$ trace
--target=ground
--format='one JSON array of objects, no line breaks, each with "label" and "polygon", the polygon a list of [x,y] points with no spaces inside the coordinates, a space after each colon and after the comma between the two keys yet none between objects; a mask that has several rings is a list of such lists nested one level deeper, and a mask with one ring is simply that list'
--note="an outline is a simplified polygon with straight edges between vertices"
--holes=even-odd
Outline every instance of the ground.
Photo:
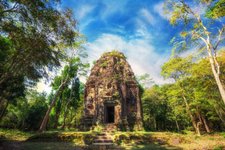
[{"label": "ground", "polygon": [[[189,132],[185,134],[174,133],[170,132],[114,132],[111,137],[114,139],[114,143],[118,144],[121,149],[138,150],[164,150],[168,149],[172,150],[185,149],[203,149],[207,150],[208,149],[221,150],[225,149],[225,133],[215,133],[202,135],[200,138],[193,133]],[[16,130],[10,130],[0,129],[0,150],[7,149],[24,150],[22,149],[31,150],[52,150],[50,149],[58,150],[62,149],[67,150],[84,150],[95,149],[91,146],[89,146],[97,133],[95,132],[91,132],[55,131],[49,131],[41,134],[33,132],[23,132]]]}]

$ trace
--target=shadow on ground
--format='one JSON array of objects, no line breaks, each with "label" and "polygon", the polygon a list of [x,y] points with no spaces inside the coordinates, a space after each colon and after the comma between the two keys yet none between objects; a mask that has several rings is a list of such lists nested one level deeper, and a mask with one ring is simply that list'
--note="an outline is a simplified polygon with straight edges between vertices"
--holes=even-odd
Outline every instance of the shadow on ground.
[{"label": "shadow on ground", "polygon": [[183,150],[180,148],[167,145],[160,145],[152,143],[149,143],[145,145],[144,144],[142,145],[136,145],[126,146],[126,149],[133,150]]},{"label": "shadow on ground", "polygon": [[[121,146],[117,146],[116,144],[113,146],[95,146],[90,144],[94,142],[93,141],[95,136],[93,133],[77,133],[73,132],[69,133],[64,133],[64,134],[56,132],[52,132],[50,133],[34,134],[36,135],[30,137],[26,140],[21,140],[21,141],[8,138],[2,136],[0,139],[0,150],[181,150],[181,148],[171,146],[167,144],[167,142],[162,139],[158,138],[153,138],[152,139],[151,134],[147,135],[141,135],[132,133],[128,134],[127,132],[124,136],[124,134],[119,134],[116,139],[115,143],[120,144],[118,145],[122,144]],[[86,145],[90,145],[88,146],[83,146],[78,142],[81,142]],[[133,142],[131,145],[131,141],[133,141]],[[125,145],[123,144],[121,143],[126,143]]]},{"label": "shadow on ground", "polygon": [[130,145],[125,147],[113,146],[91,146],[93,145],[86,147],[73,144],[75,143],[69,142],[27,142],[9,141],[5,141],[0,143],[0,150],[127,150],[125,149],[132,150],[182,150],[179,148],[169,146],[153,144],[139,145]]},{"label": "shadow on ground", "polygon": [[6,142],[2,142],[0,146],[0,150],[84,150],[87,148],[79,146],[78,146],[73,143],[69,142],[26,142],[8,141],[4,141]]}]

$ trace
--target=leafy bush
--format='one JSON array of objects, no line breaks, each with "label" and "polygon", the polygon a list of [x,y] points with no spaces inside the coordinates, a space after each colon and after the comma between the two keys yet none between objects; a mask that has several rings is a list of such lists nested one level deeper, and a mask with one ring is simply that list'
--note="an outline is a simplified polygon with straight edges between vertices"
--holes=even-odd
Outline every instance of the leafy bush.
[{"label": "leafy bush", "polygon": [[29,95],[28,98],[17,98],[17,100],[15,104],[10,104],[7,109],[6,115],[3,118],[0,123],[0,127],[16,129],[29,130],[37,130],[39,127],[45,113],[48,107],[46,101],[47,101],[44,94],[39,94],[33,91],[32,92],[27,95]]}]

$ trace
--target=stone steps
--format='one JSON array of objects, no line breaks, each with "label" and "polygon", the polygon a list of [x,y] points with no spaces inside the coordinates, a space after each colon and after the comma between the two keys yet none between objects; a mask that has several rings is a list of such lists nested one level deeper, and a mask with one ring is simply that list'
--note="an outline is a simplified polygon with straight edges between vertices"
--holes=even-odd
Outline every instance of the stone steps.
[{"label": "stone steps", "polygon": [[93,143],[93,145],[113,145],[113,141],[109,135],[108,135],[104,132],[99,134],[98,134],[95,139]]},{"label": "stone steps", "polygon": [[112,145],[93,145],[91,148],[91,150],[124,150],[124,149],[118,146]]},{"label": "stone steps", "polygon": [[98,133],[97,136],[105,136],[107,134],[103,131],[102,133]]},{"label": "stone steps", "polygon": [[94,143],[113,143],[113,140],[109,139],[98,139],[94,140]]},{"label": "stone steps", "polygon": [[[117,148],[114,149],[118,149],[119,150],[118,147],[114,146],[116,145],[114,144],[112,139],[110,135],[111,132],[115,130],[115,125],[113,124],[107,124],[101,133],[97,134],[96,138],[94,140],[93,145],[96,146],[111,146],[110,150],[111,149],[115,147]],[[110,148],[108,147],[107,147],[107,150]]]}]

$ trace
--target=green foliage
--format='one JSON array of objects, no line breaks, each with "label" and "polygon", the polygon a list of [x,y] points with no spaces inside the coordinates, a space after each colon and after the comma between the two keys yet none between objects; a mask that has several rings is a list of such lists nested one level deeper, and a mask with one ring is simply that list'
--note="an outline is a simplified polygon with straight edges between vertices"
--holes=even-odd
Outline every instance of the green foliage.
[{"label": "green foliage", "polygon": [[[8,77],[6,80],[2,81],[0,88],[0,98],[2,103],[0,105],[0,114],[1,114],[0,118],[2,118],[4,116],[6,108],[7,108],[8,104],[15,104],[17,98],[26,95],[24,94],[25,90],[25,80],[23,76],[21,75],[17,75],[13,77]],[[12,56],[10,56],[14,51],[11,40],[0,35],[0,76],[3,75],[5,75],[7,67],[6,65],[5,67],[5,62],[7,62],[10,58]]]},{"label": "green foliage", "polygon": [[27,97],[25,98],[22,97],[17,99],[16,104],[10,104],[7,110],[6,114],[1,121],[0,125],[1,127],[10,128],[15,128],[25,130],[37,130],[44,115],[46,110],[47,110],[47,106],[46,99],[44,94],[38,94],[38,93],[34,91],[30,91],[32,92],[27,93]]},{"label": "green foliage", "polygon": [[[32,97],[31,101],[32,101],[30,105],[28,110],[28,114],[25,120],[25,129],[30,130],[38,130],[39,127],[43,117],[44,116],[47,109],[48,108],[46,103],[46,99],[44,95],[41,95],[37,94],[37,97]],[[34,96],[36,95],[31,95]]]},{"label": "green foliage", "polygon": [[1,66],[0,68],[4,67],[3,66],[3,62],[7,60],[9,56],[10,52],[11,53],[10,51],[12,51],[12,44],[10,40],[2,36],[0,36],[0,51],[1,49],[0,54],[0,63],[1,61],[0,66]]},{"label": "green foliage", "polygon": [[[77,47],[82,41],[76,29],[76,21],[73,17],[72,11],[61,7],[58,0],[51,0],[45,1],[39,0],[32,2],[29,0],[14,0],[12,1],[4,0],[0,2],[0,99],[3,101],[0,105],[0,119],[5,115],[5,111],[8,105],[15,103],[16,97],[24,96],[25,88],[27,87],[34,86],[42,77],[48,77],[48,74],[46,70],[51,70],[60,66],[62,61],[66,61],[69,55],[67,49],[73,47]],[[77,68],[71,67],[69,72]],[[74,76],[71,73],[70,76]]]},{"label": "green foliage", "polygon": [[64,66],[63,70],[62,70],[60,75],[56,76],[52,83],[52,88],[55,92],[55,94],[50,97],[51,100],[49,114],[45,115],[45,119],[50,116],[50,119],[49,124],[50,128],[57,128],[60,124],[62,129],[67,128],[65,127],[71,128],[71,127],[75,128],[79,125],[78,121],[80,121],[81,113],[80,109],[82,106],[83,102],[83,98],[81,98],[81,95],[83,95],[83,86],[80,82],[78,76],[81,75],[86,74],[87,69],[90,65],[82,63],[80,57],[73,57],[69,59],[68,60],[68,64]]},{"label": "green foliage", "polygon": [[104,127],[104,126],[98,123],[96,123],[98,124],[94,126],[92,130],[92,132],[97,133],[101,133],[103,131]]},{"label": "green foliage", "polygon": [[141,87],[146,88],[150,87],[154,82],[150,76],[149,74],[145,73],[145,74],[138,76],[136,76],[136,79],[138,83],[139,83]]},{"label": "green foliage", "polygon": [[[219,34],[224,35],[224,29],[223,21],[221,21],[217,18],[224,16],[224,10],[225,4],[224,6],[225,0],[192,0],[188,1],[182,0],[184,1],[176,0],[166,0],[164,4],[165,10],[169,16],[170,23],[173,25],[177,25],[180,31],[180,35],[178,35],[171,40],[173,46],[172,51],[172,57],[178,53],[195,48],[196,53],[200,51],[206,52],[210,50],[207,49],[207,45],[211,45],[210,47],[215,49],[212,51],[212,55],[216,55],[216,51],[218,51],[218,44],[222,46],[223,45],[221,41],[223,39],[217,38],[221,35]],[[215,30],[215,24],[218,28],[218,31]],[[203,10],[206,8],[208,11]],[[205,15],[208,17],[206,19]],[[207,37],[209,39],[207,42]],[[198,11],[195,9],[198,8]]]},{"label": "green foliage", "polygon": [[110,56],[117,57],[122,59],[126,59],[126,57],[124,56],[125,55],[120,52],[116,50],[112,50],[114,51],[104,53],[102,56],[105,57],[106,56]]},{"label": "green foliage", "polygon": [[25,119],[27,115],[27,107],[28,105],[25,99],[20,99],[20,100],[17,105],[19,107],[15,107],[17,106],[11,104],[7,107],[6,114],[2,120],[1,121],[0,126],[6,128],[11,128],[16,129],[20,128]]},{"label": "green foliage", "polygon": [[[17,0],[13,2],[9,1],[1,1],[0,4],[1,7],[0,14],[1,23],[0,24],[1,36],[6,36],[10,41],[14,50],[11,54],[7,62],[4,62],[4,66],[7,70],[7,77],[21,74],[32,80],[36,80],[41,77],[46,76],[46,71],[45,73],[44,67],[52,68],[52,67],[60,65],[60,60],[66,54],[63,49],[58,49],[62,43],[66,46],[71,45],[75,40],[78,35],[75,28],[76,22],[73,18],[70,10],[61,11],[57,10],[58,4],[58,0],[43,1],[39,0],[34,3],[29,3],[31,2],[27,0],[23,1],[17,1]],[[0,80],[7,78],[0,73]],[[16,15],[18,17],[13,17]]]},{"label": "green foliage", "polygon": [[[206,119],[206,123],[210,122],[209,128],[212,128],[216,130],[219,130],[224,127],[224,122],[223,118],[225,114],[225,112],[223,109],[223,104],[220,97],[220,94],[217,88],[211,69],[209,61],[206,59],[197,59],[193,57],[188,57],[185,58],[177,57],[171,59],[162,66],[162,75],[166,78],[172,78],[176,82],[168,86],[165,92],[167,101],[167,105],[170,109],[167,113],[167,119],[172,121],[176,121],[182,129],[185,126],[190,126],[190,112],[195,119],[199,118],[199,114]],[[222,51],[219,55],[218,59],[219,63],[224,64],[224,52]],[[224,72],[224,68],[221,68],[221,72]],[[187,104],[186,103],[184,97],[186,98]],[[202,122],[202,120],[199,121]]]},{"label": "green foliage", "polygon": [[185,58],[184,59],[180,57],[176,57],[172,58],[167,62],[163,64],[162,69],[161,75],[166,78],[172,78],[176,80],[177,79],[182,77],[186,75],[188,71],[187,69],[190,68],[191,64],[191,57]]},{"label": "green foliage", "polygon": [[169,108],[166,100],[167,100],[165,91],[165,87],[160,87],[156,85],[146,90],[145,90],[143,95],[142,98],[143,112],[144,126],[146,130],[162,130],[171,129],[169,123],[170,125],[168,118],[167,113],[169,110]]},{"label": "green foliage", "polygon": [[105,61],[100,64],[101,68],[102,66],[103,68],[108,66],[108,62],[106,61]]},{"label": "green foliage", "polygon": [[211,7],[209,7],[206,13],[206,17],[216,19],[220,18],[225,16],[225,0],[215,0],[217,1],[213,3]]}]

